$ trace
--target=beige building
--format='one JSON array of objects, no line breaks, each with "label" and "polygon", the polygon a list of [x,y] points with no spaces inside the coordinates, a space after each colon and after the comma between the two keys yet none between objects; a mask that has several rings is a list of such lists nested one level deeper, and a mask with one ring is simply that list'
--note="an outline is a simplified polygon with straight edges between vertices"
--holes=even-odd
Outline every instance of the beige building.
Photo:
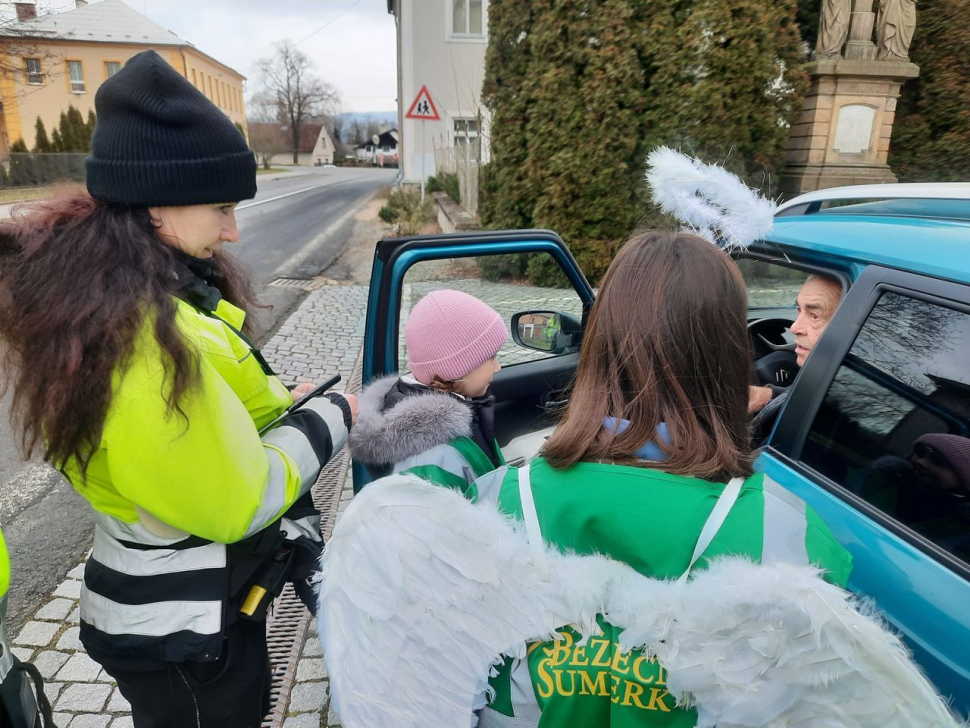
[{"label": "beige building", "polygon": [[[249,123],[251,145],[262,161],[267,161],[270,166],[293,166],[293,139],[288,126],[278,122],[254,122]],[[301,126],[297,166],[320,166],[333,163],[334,159],[335,145],[324,123],[319,121],[305,121]]]},{"label": "beige building", "polygon": [[[488,33],[488,0],[387,0],[388,11],[395,16],[397,30],[398,76],[399,149],[404,183],[420,182],[421,178],[435,174],[435,148],[454,147],[480,142],[483,160],[487,160],[487,115],[481,101]],[[426,87],[440,117],[440,121],[415,121],[405,117],[422,87]]]},{"label": "beige building", "polygon": [[49,135],[58,124],[61,113],[73,104],[85,119],[94,106],[95,94],[101,83],[119,70],[129,58],[145,50],[155,50],[232,119],[246,128],[243,84],[245,77],[202,52],[186,41],[154,23],[120,0],[107,0],[89,5],[83,0],[76,0],[76,10],[37,17],[34,2],[17,2],[18,21],[0,26],[0,51],[5,55],[4,72],[0,74],[0,160],[9,159],[9,145],[21,138],[31,150],[34,146],[36,118],[42,119]]}]

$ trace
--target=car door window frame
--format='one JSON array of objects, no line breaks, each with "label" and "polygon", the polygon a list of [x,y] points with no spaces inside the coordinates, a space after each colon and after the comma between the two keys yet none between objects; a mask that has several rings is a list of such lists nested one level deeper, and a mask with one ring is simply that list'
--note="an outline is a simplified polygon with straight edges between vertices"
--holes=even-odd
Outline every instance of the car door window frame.
[{"label": "car door window frame", "polygon": [[[806,273],[806,278],[811,275],[817,275],[836,279],[841,283],[844,299],[852,284],[851,278],[846,272],[812,263],[804,262],[785,253],[781,255],[761,252],[749,248],[732,254],[732,258],[736,261],[740,259],[748,259],[755,260]],[[745,286],[748,290],[748,281],[745,279]],[[792,301],[792,309],[796,302]]]},{"label": "car door window frame", "polygon": [[970,315],[970,286],[962,284],[877,266],[869,266],[853,285],[791,390],[788,402],[780,415],[778,424],[766,448],[768,453],[796,472],[850,505],[868,518],[937,561],[970,582],[970,566],[907,526],[801,460],[802,451],[818,412],[863,326],[884,294],[893,293]]},{"label": "car door window frame", "polygon": [[[385,239],[378,243],[369,295],[367,321],[371,320],[370,312],[373,300],[375,306],[373,330],[365,331],[363,379],[368,382],[373,377],[397,371],[400,364],[397,360],[403,285],[406,272],[417,263],[434,260],[520,253],[547,253],[553,256],[582,302],[583,308],[582,324],[584,329],[595,297],[592,289],[566,245],[558,235],[548,230],[524,230],[491,232],[462,235],[452,234]],[[399,276],[394,274],[399,264],[405,265]],[[384,332],[382,341],[378,335],[379,330]],[[390,305],[378,305],[382,301]]]}]

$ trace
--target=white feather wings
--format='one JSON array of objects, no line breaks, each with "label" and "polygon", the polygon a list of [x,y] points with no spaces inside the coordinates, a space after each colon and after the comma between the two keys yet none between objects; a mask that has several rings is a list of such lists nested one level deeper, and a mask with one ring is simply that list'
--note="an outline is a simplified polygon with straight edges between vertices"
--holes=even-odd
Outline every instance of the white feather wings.
[{"label": "white feather wings", "polygon": [[771,232],[777,205],[749,188],[735,175],[718,165],[706,164],[666,147],[659,147],[648,155],[646,179],[650,187],[653,201],[697,234],[713,242],[721,242],[726,248],[745,247]]},{"label": "white feather wings", "polygon": [[667,671],[669,692],[697,708],[699,727],[740,728],[797,726],[853,728],[953,727],[959,725],[895,637],[855,607],[847,593],[824,582],[813,569],[783,565],[759,566],[740,559],[722,559],[684,584],[649,579],[608,558],[567,555],[547,548],[548,580],[540,579],[523,529],[488,504],[472,504],[458,494],[409,476],[393,476],[371,483],[351,502],[325,550],[320,598],[320,626],[334,707],[345,728],[467,728],[486,686],[490,666],[503,654],[523,654],[525,642],[551,637],[557,628],[570,623],[591,635],[598,612],[623,630],[623,646],[655,653]]}]

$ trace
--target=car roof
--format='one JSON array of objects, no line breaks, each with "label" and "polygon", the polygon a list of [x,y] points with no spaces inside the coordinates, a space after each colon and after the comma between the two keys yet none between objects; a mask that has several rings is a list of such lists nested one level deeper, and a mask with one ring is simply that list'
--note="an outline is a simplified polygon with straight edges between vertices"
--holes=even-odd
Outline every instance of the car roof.
[{"label": "car roof", "polygon": [[819,265],[840,268],[856,279],[866,265],[875,264],[970,284],[970,183],[939,184],[868,185],[821,190],[797,197],[780,206],[772,232],[751,249],[770,255],[785,252]]},{"label": "car roof", "polygon": [[942,199],[970,201],[970,182],[952,182],[948,183],[920,183],[857,185],[822,189],[800,195],[779,205],[778,214],[783,215],[804,207],[817,211],[822,204],[840,201],[852,201]]},{"label": "car roof", "polygon": [[962,282],[970,284],[970,223],[950,220],[927,220],[914,218],[816,213],[812,215],[778,218],[770,235],[751,249],[770,255],[795,252],[798,257],[822,266],[833,266],[851,272],[854,280],[866,265],[875,264]]}]

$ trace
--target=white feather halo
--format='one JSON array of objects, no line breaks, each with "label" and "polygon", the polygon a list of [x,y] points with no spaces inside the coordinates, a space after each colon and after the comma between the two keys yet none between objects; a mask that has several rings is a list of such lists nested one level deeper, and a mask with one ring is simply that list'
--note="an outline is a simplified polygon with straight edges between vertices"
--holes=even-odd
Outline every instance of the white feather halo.
[{"label": "white feather halo", "polygon": [[726,249],[745,248],[771,231],[777,206],[774,202],[761,196],[742,182],[737,176],[717,164],[706,164],[668,147],[660,147],[648,154],[646,179],[651,189],[652,198],[665,212],[674,216],[691,231],[715,243],[722,244]]}]

